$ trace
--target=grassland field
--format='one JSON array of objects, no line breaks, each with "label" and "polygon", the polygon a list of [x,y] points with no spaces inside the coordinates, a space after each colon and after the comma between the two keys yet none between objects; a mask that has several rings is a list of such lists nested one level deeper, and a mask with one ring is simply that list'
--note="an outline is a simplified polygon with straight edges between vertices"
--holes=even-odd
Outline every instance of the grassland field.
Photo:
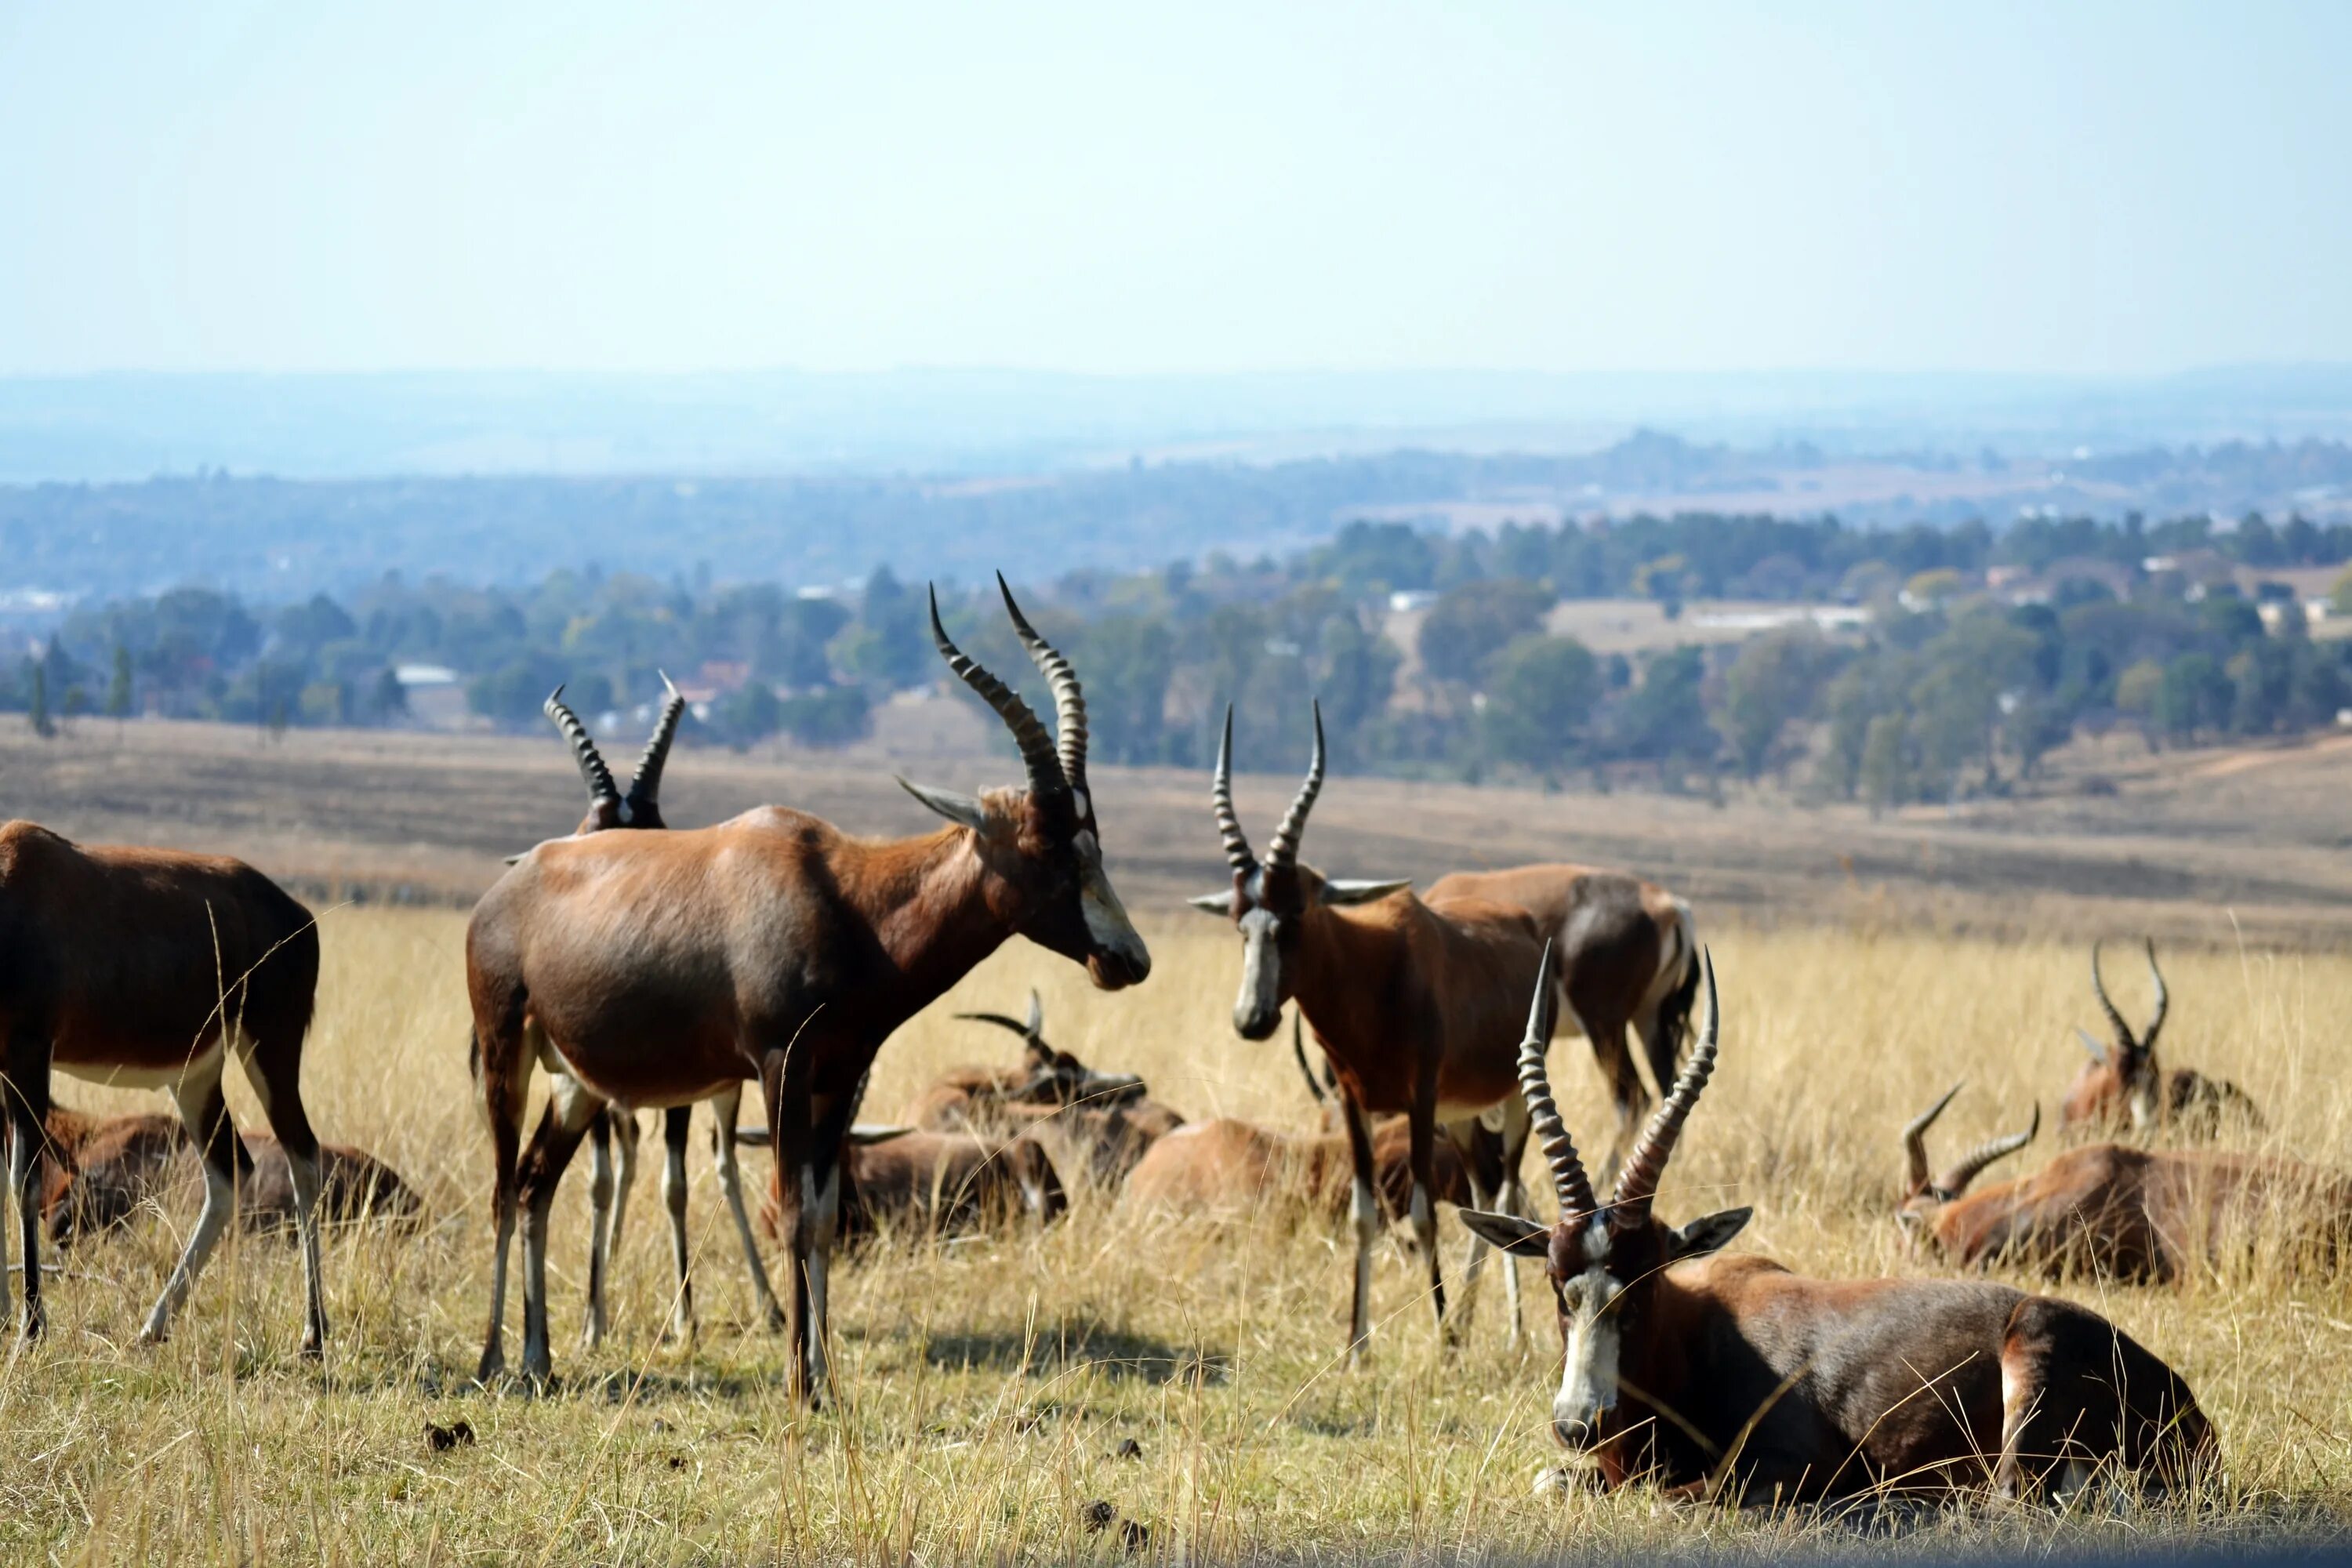
[{"label": "grassland field", "polygon": [[[786,1401],[780,1343],[761,1326],[698,1136],[691,1204],[701,1335],[691,1347],[660,1343],[671,1272],[653,1183],[641,1174],[618,1272],[616,1334],[591,1355],[577,1349],[588,1233],[583,1162],[560,1195],[551,1266],[559,1386],[542,1398],[471,1385],[487,1304],[488,1147],[466,1079],[461,912],[369,907],[323,910],[325,969],[305,1085],[321,1134],[389,1158],[425,1195],[421,1231],[342,1233],[326,1255],[333,1338],[323,1371],[298,1360],[299,1268],[291,1247],[251,1237],[224,1245],[165,1347],[131,1342],[191,1215],[175,1209],[130,1233],[74,1247],[47,1285],[51,1333],[0,1367],[0,1558],[12,1562],[943,1563],[1123,1559],[1121,1531],[1088,1532],[1080,1510],[1098,1499],[1145,1528],[1141,1560],[1451,1561],[1559,1551],[1612,1561],[1708,1552],[1760,1563],[1802,1549],[1882,1552],[1885,1537],[1808,1514],[1664,1509],[1646,1492],[1537,1497],[1530,1479],[1557,1459],[1544,1424],[1558,1338],[1531,1271],[1526,1352],[1507,1347],[1499,1280],[1488,1275],[1459,1348],[1441,1349],[1400,1233],[1380,1255],[1371,1365],[1344,1370],[1347,1255],[1335,1227],[1281,1211],[1227,1225],[1129,1215],[1081,1186],[1066,1221],[1041,1233],[952,1242],[891,1238],[837,1270],[833,1306],[841,1403],[812,1415]],[[1899,1124],[1957,1078],[1969,1084],[1938,1131],[1938,1153],[2050,1110],[2079,1058],[2068,1031],[2095,1020],[2079,940],[2007,941],[1847,922],[1765,927],[1726,919],[1710,931],[1724,991],[1724,1055],[1661,1198],[1669,1219],[1740,1202],[1759,1208],[1738,1247],[1839,1277],[1937,1273],[1905,1254],[1890,1215]],[[2352,1288],[2257,1267],[2174,1289],[2067,1285],[2182,1370],[2221,1426],[2230,1489],[2193,1508],[2060,1517],[1986,1501],[1901,1521],[1902,1550],[2105,1546],[2337,1533],[2352,1507]],[[1304,1128],[1312,1113],[1283,1042],[1244,1043],[1227,1023],[1238,946],[1203,917],[1148,917],[1158,968],[1141,990],[1106,996],[1062,960],[1015,941],[894,1037],[879,1058],[868,1115],[886,1118],[945,1066],[1006,1058],[1010,1038],[948,1015],[1044,995],[1050,1035],[1100,1066],[1138,1071],[1188,1116],[1230,1114]],[[2171,1057],[2235,1079],[2269,1110],[2264,1146],[2352,1163],[2351,958],[2239,948],[2212,911],[2210,943],[2168,952]],[[1571,1126],[1599,1138],[1605,1102],[1583,1044],[1561,1040],[1553,1069]],[[82,1108],[148,1108],[157,1099],[60,1080],[59,1096]],[[2126,1012],[2145,1007],[2144,976],[2129,963],[2111,974]],[[478,1440],[436,1453],[424,1428],[462,1421]],[[231,1077],[240,1122],[259,1124],[252,1096]],[[1444,1219],[1451,1279],[1464,1233]]]}]

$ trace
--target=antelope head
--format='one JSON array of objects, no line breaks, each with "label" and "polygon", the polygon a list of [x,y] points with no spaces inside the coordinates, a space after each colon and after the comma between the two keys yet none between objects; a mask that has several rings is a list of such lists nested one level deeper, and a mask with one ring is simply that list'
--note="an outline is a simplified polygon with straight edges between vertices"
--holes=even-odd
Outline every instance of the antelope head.
[{"label": "antelope head", "polygon": [[1024,1063],[1032,1076],[1026,1081],[1003,1094],[1003,1099],[1011,1104],[1105,1107],[1140,1100],[1146,1092],[1145,1081],[1138,1075],[1105,1073],[1093,1070],[1069,1052],[1054,1047],[1043,1036],[1042,1002],[1036,991],[1031,990],[1025,1023],[994,1012],[955,1014],[959,1019],[990,1024],[1019,1034],[1024,1039]]},{"label": "antelope head", "polygon": [[1925,1136],[1963,1086],[1956,1083],[1933,1105],[1906,1125],[1900,1137],[1906,1162],[1905,1184],[1895,1215],[1907,1245],[1916,1248],[1943,1206],[1960,1197],[1977,1176],[1991,1163],[2027,1146],[2038,1133],[2041,1111],[2036,1102],[2028,1127],[2019,1132],[1995,1137],[1978,1145],[1939,1175],[1932,1175]]},{"label": "antelope head", "polygon": [[1520,1088],[1555,1184],[1561,1216],[1549,1227],[1520,1216],[1467,1209],[1458,1211],[1465,1226],[1507,1254],[1542,1258],[1555,1295],[1563,1346],[1560,1380],[1551,1405],[1555,1439],[1570,1449],[1590,1449],[1605,1440],[1622,1392],[1640,1392],[1622,1377],[1630,1348],[1638,1350],[1658,1319],[1657,1300],[1668,1265],[1722,1248],[1746,1226],[1753,1210],[1745,1206],[1713,1214],[1676,1228],[1654,1217],[1657,1187],[1689,1114],[1713,1070],[1719,1042],[1719,1018],[1711,956],[1702,957],[1708,1010],[1698,1045],[1624,1161],[1608,1206],[1601,1205],[1553,1098],[1545,1064],[1556,998],[1551,949],[1546,946],[1518,1061]]},{"label": "antelope head", "polygon": [[1083,693],[1070,664],[1026,622],[1001,574],[997,579],[1008,615],[1025,651],[1050,685],[1056,709],[1058,736],[1050,736],[1034,710],[996,677],[960,650],[944,631],[933,589],[929,612],[935,645],[951,670],[1002,718],[1018,744],[1026,774],[1024,788],[974,796],[898,780],[924,806],[971,832],[977,855],[1003,891],[997,902],[1015,930],[1041,945],[1085,965],[1097,986],[1112,991],[1143,981],[1150,971],[1150,953],[1113,889],[1103,864],[1094,806],[1086,774],[1087,728]]},{"label": "antelope head", "polygon": [[1263,862],[1255,855],[1239,823],[1232,797],[1231,769],[1233,711],[1227,708],[1213,784],[1213,809],[1232,870],[1232,889],[1191,899],[1192,906],[1230,919],[1244,940],[1243,976],[1234,1012],[1234,1029],[1244,1038],[1263,1041],[1276,1033],[1284,1005],[1293,994],[1297,956],[1304,920],[1317,908],[1360,904],[1386,897],[1410,886],[1409,879],[1374,881],[1327,878],[1297,859],[1304,826],[1326,776],[1326,747],[1318,702],[1314,707],[1314,744],[1307,777],[1272,837]]},{"label": "antelope head", "polygon": [[2154,993],[2154,1013],[2144,1034],[2136,1035],[2105,989],[2096,942],[2092,954],[2093,992],[2112,1030],[2113,1045],[2103,1047],[2093,1037],[2078,1029],[2076,1033],[2091,1059],[2069,1089],[2066,1121],[2104,1118],[2118,1100],[2127,1110],[2135,1129],[2145,1132],[2155,1127],[2162,1115],[2162,1076],[2155,1047],[2168,1010],[2168,993],[2158,968],[2151,938],[2144,942]]},{"label": "antelope head", "polygon": [[595,743],[576,714],[562,700],[563,689],[560,684],[543,704],[543,710],[568,742],[590,795],[590,809],[575,832],[582,835],[619,827],[660,828],[664,826],[657,798],[662,772],[687,701],[666,674],[662,675],[667,695],[654,729],[625,795],[619,790]]}]

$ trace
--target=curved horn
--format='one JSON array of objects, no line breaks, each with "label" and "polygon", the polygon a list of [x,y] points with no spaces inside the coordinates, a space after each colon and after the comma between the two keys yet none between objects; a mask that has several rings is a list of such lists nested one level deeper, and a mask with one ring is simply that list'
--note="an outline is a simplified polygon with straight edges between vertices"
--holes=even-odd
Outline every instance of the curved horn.
[{"label": "curved horn", "polygon": [[1720,1016],[1711,953],[1703,950],[1702,960],[1707,999],[1707,1021],[1696,1048],[1628,1155],[1613,1185],[1612,1224],[1620,1228],[1631,1229],[1647,1222],[1657,1186],[1693,1107],[1711,1076],[1719,1047]]},{"label": "curved horn", "polygon": [[1228,703],[1213,781],[1213,808],[1230,865],[1237,874],[1245,875],[1258,864],[1240,824],[1233,801],[1230,761],[1233,728],[1233,706]]},{"label": "curved horn", "polygon": [[2095,942],[2092,958],[2092,982],[2095,998],[2110,1024],[2123,1050],[2127,1053],[2137,1049],[2138,1043],[2126,1020],[2110,998],[2104,986],[2100,965],[2100,944]]},{"label": "curved horn", "polygon": [[969,1012],[951,1015],[958,1020],[981,1022],[1001,1027],[1026,1037],[1030,1032],[1020,1021],[1001,1014],[990,1012]]},{"label": "curved horn", "polygon": [[1325,741],[1318,700],[1313,704],[1314,744],[1307,776],[1270,841],[1266,863],[1269,868],[1295,865],[1306,820],[1324,783],[1326,764]]},{"label": "curved horn", "polygon": [[1030,1037],[1042,1039],[1044,1016],[1041,996],[1035,988],[1032,987],[1029,993],[1026,1016],[1025,1032]]},{"label": "curved horn", "polygon": [[1303,1042],[1303,1024],[1301,1015],[1294,1008],[1292,1041],[1294,1058],[1315,1102],[1320,1107],[1328,1102],[1327,1094],[1316,1079],[1307,1061]]},{"label": "curved horn", "polygon": [[1553,946],[1547,942],[1539,966],[1527,1028],[1519,1051],[1517,1065],[1520,1091],[1529,1109],[1532,1131],[1551,1170],[1563,1220],[1580,1226],[1600,1209],[1588,1174],[1559,1113],[1549,1082],[1546,1058],[1557,1000]]},{"label": "curved horn", "polygon": [[571,745],[577,764],[594,803],[620,800],[620,793],[592,737],[572,710],[561,700],[563,689],[560,684],[543,703],[543,710]]},{"label": "curved horn", "polygon": [[1001,571],[996,574],[1001,594],[1016,635],[1035,668],[1047,679],[1056,709],[1057,755],[1065,775],[1073,788],[1084,789],[1088,738],[1087,713],[1081,687],[1068,660],[1042,638],[1022,614]]},{"label": "curved horn", "polygon": [[2168,992],[2158,965],[2152,938],[2144,939],[2148,965],[2154,990],[2154,1013],[2142,1041],[2143,1048],[2152,1053],[2168,1010]]},{"label": "curved horn", "polygon": [[1958,1196],[1985,1167],[1999,1159],[2021,1150],[2032,1142],[2038,1132],[2041,1117],[2037,1100],[2029,1126],[2021,1131],[1991,1139],[1979,1145],[1945,1172],[1936,1184],[1937,1192],[1947,1199]]},{"label": "curved horn", "polygon": [[1957,1081],[1927,1110],[1905,1125],[1900,1136],[1906,1161],[1906,1186],[1911,1193],[1924,1190],[1931,1184],[1932,1175],[1924,1136],[1964,1086]]},{"label": "curved horn", "polygon": [[1024,700],[979,663],[961,652],[948,636],[940,620],[935,585],[929,593],[929,620],[935,645],[951,671],[994,710],[1013,733],[1023,758],[1031,791],[1040,794],[1068,792],[1069,781],[1042,722]]},{"label": "curved horn", "polygon": [[667,692],[655,729],[637,764],[629,787],[628,799],[633,816],[648,812],[658,815],[658,793],[664,766],[688,701],[664,671],[661,675]]}]

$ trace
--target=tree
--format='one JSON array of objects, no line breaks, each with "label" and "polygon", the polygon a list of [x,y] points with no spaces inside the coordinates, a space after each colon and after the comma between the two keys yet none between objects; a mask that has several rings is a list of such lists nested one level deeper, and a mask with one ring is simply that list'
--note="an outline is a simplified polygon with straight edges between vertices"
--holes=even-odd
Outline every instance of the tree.
[{"label": "tree", "polygon": [[1547,773],[1571,757],[1600,691],[1600,667],[1590,650],[1574,639],[1538,635],[1518,638],[1495,658],[1483,721],[1489,749],[1495,756]]},{"label": "tree", "polygon": [[371,689],[369,710],[378,723],[388,723],[408,713],[407,691],[399,679],[395,669],[388,666],[378,672]]},{"label": "tree", "polygon": [[2199,732],[2218,730],[2226,725],[2235,690],[2218,660],[2200,651],[2185,654],[2166,666],[2156,698],[2155,720],[2167,735],[2183,742],[2192,741]]},{"label": "tree", "polygon": [[1789,725],[1811,712],[1822,672],[1831,661],[1831,651],[1818,632],[1809,626],[1764,634],[1746,641],[1725,679],[1722,703],[1713,721],[1747,776],[1753,779],[1762,772]]},{"label": "tree", "polygon": [[120,721],[127,719],[132,708],[133,684],[131,662],[126,647],[118,641],[113,647],[111,674],[104,703],[104,714]]},{"label": "tree", "polygon": [[1900,715],[1884,712],[1869,721],[1860,759],[1859,776],[1860,791],[1874,817],[1889,807],[1901,804],[1907,795],[1906,728]]},{"label": "tree", "polygon": [[834,687],[798,694],[781,704],[778,718],[781,727],[803,746],[831,747],[845,744],[864,737],[871,730],[870,705],[864,689],[855,687]]},{"label": "tree", "polygon": [[1700,648],[1684,647],[1650,656],[1643,665],[1641,683],[1627,695],[1617,713],[1617,741],[1626,755],[1658,762],[1662,779],[1667,778],[1671,765],[1704,759],[1712,753],[1717,743],[1702,699],[1704,658]]},{"label": "tree", "polygon": [[1353,609],[1341,609],[1324,623],[1321,639],[1323,671],[1319,688],[1324,714],[1338,757],[1352,764],[1367,761],[1370,753],[1370,730],[1388,709],[1402,655],[1385,637],[1366,630]]},{"label": "tree", "polygon": [[1463,584],[1445,593],[1429,611],[1419,631],[1417,645],[1424,668],[1436,679],[1475,685],[1482,679],[1486,661],[1514,640],[1538,631],[1553,601],[1552,594],[1535,584],[1519,579],[1494,579]]},{"label": "tree", "polygon": [[783,721],[783,706],[772,687],[761,680],[750,680],[710,703],[709,721],[713,731],[728,745],[739,751],[776,732]]},{"label": "tree", "polygon": [[47,693],[47,673],[45,665],[39,661],[29,661],[30,696],[28,705],[28,720],[30,727],[36,734],[45,739],[53,737],[57,731],[50,712]]}]

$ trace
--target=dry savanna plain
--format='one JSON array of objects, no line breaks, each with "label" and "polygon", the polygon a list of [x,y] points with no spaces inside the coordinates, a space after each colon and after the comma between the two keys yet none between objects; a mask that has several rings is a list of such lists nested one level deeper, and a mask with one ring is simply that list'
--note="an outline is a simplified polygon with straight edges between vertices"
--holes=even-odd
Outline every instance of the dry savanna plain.
[{"label": "dry savanna plain", "polygon": [[[234,849],[298,887],[320,911],[326,963],[304,1084],[320,1133],[389,1159],[425,1197],[420,1228],[341,1232],[326,1254],[332,1337],[323,1370],[298,1360],[299,1272],[292,1248],[263,1237],[226,1242],[163,1348],[131,1342],[192,1213],[177,1205],[54,1257],[48,1337],[0,1364],[0,1556],[9,1561],[888,1562],[1255,1559],[1416,1562],[1566,1553],[1587,1558],[2138,1547],[2342,1534],[2352,1517],[2352,1277],[2291,1275],[2267,1261],[2167,1289],[2064,1283],[2185,1373],[2221,1429],[2228,1482],[2193,1503],[2091,1506],[2064,1516],[1994,1502],[1853,1514],[1663,1505],[1648,1492],[1537,1494],[1558,1336],[1530,1268],[1526,1351],[1509,1347],[1500,1283],[1490,1272],[1454,1348],[1440,1345],[1400,1234],[1379,1255],[1370,1364],[1343,1366],[1348,1258],[1338,1226],[1278,1206],[1242,1218],[1129,1214],[1080,1184],[1061,1224],[984,1238],[885,1237],[836,1271],[833,1306],[840,1402],[813,1415],[793,1408],[697,1137],[691,1197],[699,1339],[663,1343],[672,1271],[646,1160],[623,1244],[613,1337],[580,1352],[588,1228],[583,1163],[560,1196],[551,1267],[559,1383],[541,1396],[472,1384],[487,1302],[488,1154],[466,1075],[462,904],[512,851],[577,817],[576,782],[553,742],[290,736],[88,722],[60,743],[0,736],[0,805],[78,837]],[[1772,800],[1488,791],[1334,780],[1307,837],[1307,858],[1355,876],[1570,856],[1633,867],[1691,896],[1723,985],[1723,1057],[1660,1198],[1666,1217],[1753,1203],[1738,1248],[1839,1278],[1927,1275],[1891,1221],[1899,1125],[1957,1079],[1969,1085],[1937,1131],[1939,1153],[2054,1108],[2096,1014],[2085,981],[2088,941],[2158,932],[2172,993],[2169,1058],[2236,1079],[2269,1113],[2248,1144],[2352,1166],[2352,1006],[2342,784],[2352,754],[2325,747],[2158,759],[2104,752],[2067,760],[2103,783],[1971,812],[1872,818]],[[885,1121],[946,1066],[1007,1059],[1010,1037],[950,1016],[1043,994],[1050,1036],[1101,1068],[1135,1071],[1187,1116],[1236,1115],[1303,1130],[1314,1113],[1283,1042],[1244,1043],[1228,1024],[1239,944],[1174,899],[1218,881],[1201,778],[1106,772],[1097,784],[1114,869],[1156,953],[1148,984],[1111,996],[1042,949],[1013,942],[883,1049],[866,1117]],[[882,758],[805,762],[680,752],[666,795],[673,822],[707,821],[760,798],[806,805],[865,831],[919,830]],[[1585,1046],[1563,1037],[1551,1058],[1570,1126],[1597,1141],[1605,1104]],[[157,1099],[60,1080],[59,1097],[82,1109],[152,1109]],[[1241,805],[1262,837],[1291,781],[1247,779]],[[2145,973],[2110,952],[2111,981],[2126,1013],[2147,1006]],[[965,784],[1004,770],[945,756],[908,771]],[[436,1450],[425,1429],[464,1422],[476,1440]],[[231,1083],[240,1123],[260,1125],[250,1093]],[[1446,1217],[1447,1272],[1458,1273],[1462,1231]],[[1097,1500],[1123,1522],[1089,1531]]]}]

